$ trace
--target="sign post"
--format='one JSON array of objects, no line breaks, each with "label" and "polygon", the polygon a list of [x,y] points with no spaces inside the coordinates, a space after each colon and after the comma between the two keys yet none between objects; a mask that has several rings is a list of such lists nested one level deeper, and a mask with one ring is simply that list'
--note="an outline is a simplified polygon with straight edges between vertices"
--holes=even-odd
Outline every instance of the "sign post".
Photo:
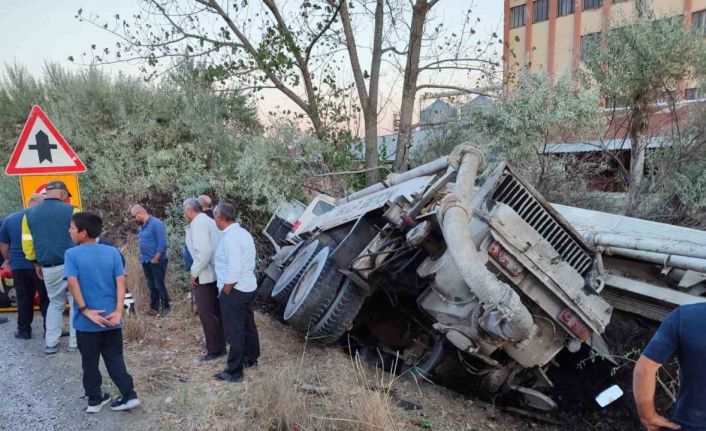
[{"label": "sign post", "polygon": [[[14,175],[19,177],[22,194],[22,205],[26,208],[29,197],[36,193],[40,194],[44,192],[47,184],[52,181],[61,181],[65,183],[69,192],[73,196],[66,201],[82,209],[78,178],[78,173],[85,172],[86,168],[76,154],[39,106],[35,105],[32,109],[19,137],[18,141],[5,170],[6,175]],[[3,290],[9,301],[9,292],[11,285],[6,278],[1,278]],[[15,311],[14,307],[0,309],[0,311]]]},{"label": "sign post", "polygon": [[35,105],[32,109],[20,135],[19,139],[5,170],[6,175],[19,175],[22,194],[23,206],[26,206],[28,198],[35,193],[42,193],[47,183],[53,181],[64,181],[72,197],[68,202],[81,208],[81,200],[77,173],[86,172],[86,167],[39,106]]}]

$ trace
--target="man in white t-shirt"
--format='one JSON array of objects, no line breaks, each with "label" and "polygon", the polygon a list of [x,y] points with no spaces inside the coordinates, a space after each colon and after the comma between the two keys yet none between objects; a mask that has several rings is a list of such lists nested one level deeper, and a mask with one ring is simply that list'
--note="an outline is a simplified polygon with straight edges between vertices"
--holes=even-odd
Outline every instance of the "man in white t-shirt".
[{"label": "man in white t-shirt", "polygon": [[256,251],[253,236],[235,222],[235,208],[227,203],[220,203],[214,208],[215,223],[223,233],[215,252],[215,267],[221,312],[227,341],[230,346],[226,369],[215,376],[219,380],[238,382],[242,380],[244,368],[256,366],[260,353],[258,332],[255,323],[252,306],[257,286],[255,273],[256,259]]}]

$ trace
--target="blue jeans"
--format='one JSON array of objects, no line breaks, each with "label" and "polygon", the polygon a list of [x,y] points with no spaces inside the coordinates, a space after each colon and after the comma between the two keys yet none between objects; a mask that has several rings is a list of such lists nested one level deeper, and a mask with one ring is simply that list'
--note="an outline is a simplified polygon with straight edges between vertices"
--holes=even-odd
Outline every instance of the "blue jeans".
[{"label": "blue jeans", "polygon": [[142,263],[143,270],[150,290],[150,308],[155,311],[159,311],[160,300],[163,309],[170,308],[168,294],[165,284],[165,279],[168,262],[168,259],[164,258],[159,263],[155,264],[148,262]]}]

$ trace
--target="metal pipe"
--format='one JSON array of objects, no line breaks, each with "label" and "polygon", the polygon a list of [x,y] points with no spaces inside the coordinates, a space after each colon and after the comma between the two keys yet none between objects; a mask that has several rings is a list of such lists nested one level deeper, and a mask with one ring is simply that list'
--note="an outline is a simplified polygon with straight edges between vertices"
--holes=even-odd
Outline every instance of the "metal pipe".
[{"label": "metal pipe", "polygon": [[603,252],[609,255],[617,255],[662,265],[700,272],[706,273],[706,259],[697,258],[646,251],[629,249],[617,247],[604,247]]},{"label": "metal pipe", "polygon": [[391,174],[385,181],[374,184],[337,200],[335,205],[340,205],[363,197],[379,191],[402,183],[411,179],[436,173],[447,168],[449,164],[449,156],[444,156],[405,172],[397,174]]},{"label": "metal pipe", "polygon": [[681,241],[677,241],[648,238],[611,233],[594,233],[587,235],[590,241],[594,246],[614,247],[666,254],[669,255],[677,255],[695,258],[706,259],[706,246],[698,244]]},{"label": "metal pipe", "polygon": [[[478,320],[481,327],[487,332],[501,339],[513,342],[518,342],[528,339],[536,329],[530,312],[522,303],[517,293],[508,285],[500,280],[486,268],[487,255],[477,250],[470,233],[469,225],[471,221],[470,202],[474,193],[474,185],[478,170],[483,163],[483,155],[476,149],[466,144],[456,148],[450,157],[450,165],[458,169],[457,179],[452,192],[443,199],[438,215],[447,247],[447,251],[456,265],[465,283],[482,305],[483,313]],[[440,294],[445,295],[444,286],[437,286]]]}]

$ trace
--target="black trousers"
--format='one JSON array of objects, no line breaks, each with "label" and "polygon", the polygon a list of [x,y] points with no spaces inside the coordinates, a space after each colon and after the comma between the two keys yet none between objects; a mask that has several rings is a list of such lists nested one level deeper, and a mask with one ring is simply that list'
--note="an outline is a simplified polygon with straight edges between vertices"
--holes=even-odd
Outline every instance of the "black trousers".
[{"label": "black trousers", "polygon": [[92,401],[99,401],[101,393],[102,377],[99,368],[99,361],[101,355],[109,375],[125,399],[137,397],[134,391],[133,379],[127,371],[123,355],[123,348],[122,329],[115,329],[107,331],[93,332],[76,331],[78,346],[82,360],[84,394]]},{"label": "black trousers", "polygon": [[47,295],[47,291],[43,281],[37,277],[35,269],[29,269],[15,270],[12,272],[14,285],[17,298],[17,320],[18,332],[24,335],[31,336],[34,313],[34,302],[35,294],[39,293],[40,312],[45,319],[49,303],[49,299]]},{"label": "black trousers", "polygon": [[254,319],[252,306],[255,296],[255,292],[246,293],[234,289],[227,295],[221,291],[219,299],[226,339],[230,347],[228,355],[226,371],[235,376],[241,376],[243,372],[243,362],[251,363],[257,361],[260,355],[259,338]]},{"label": "black trousers", "polygon": [[198,309],[198,313],[204,332],[206,343],[207,353],[219,353],[225,351],[225,344],[223,327],[218,297],[218,289],[215,282],[206,284],[198,284],[193,290],[194,298]]}]

